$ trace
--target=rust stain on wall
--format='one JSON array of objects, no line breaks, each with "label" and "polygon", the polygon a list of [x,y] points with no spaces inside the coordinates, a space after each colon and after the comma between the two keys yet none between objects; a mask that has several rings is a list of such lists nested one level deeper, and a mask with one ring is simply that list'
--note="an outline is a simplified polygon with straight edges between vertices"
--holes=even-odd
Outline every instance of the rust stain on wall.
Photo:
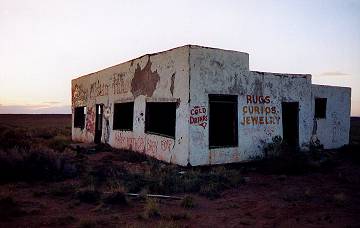
[{"label": "rust stain on wall", "polygon": [[150,97],[152,96],[156,88],[157,83],[160,79],[160,77],[156,69],[153,73],[151,70],[151,66],[152,64],[149,57],[149,59],[145,67],[142,70],[139,64],[137,64],[137,68],[135,69],[134,78],[132,79],[131,86],[131,91],[135,98],[136,97],[140,95],[144,95]]}]

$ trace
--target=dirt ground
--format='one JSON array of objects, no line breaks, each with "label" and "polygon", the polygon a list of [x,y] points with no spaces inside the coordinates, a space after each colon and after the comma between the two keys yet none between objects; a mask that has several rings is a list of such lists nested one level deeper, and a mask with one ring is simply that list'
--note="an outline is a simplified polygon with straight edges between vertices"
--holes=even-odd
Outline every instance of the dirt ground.
[{"label": "dirt ground", "polygon": [[[240,164],[211,168],[207,167],[194,171],[188,168],[177,167],[150,160],[144,157],[131,157],[125,152],[103,148],[94,149],[90,146],[82,151],[68,145],[61,153],[77,165],[75,174],[53,180],[38,180],[28,179],[22,180],[21,176],[14,180],[0,180],[0,227],[360,227],[360,167],[359,156],[354,154],[354,148],[359,148],[360,118],[352,118],[351,140],[353,146],[344,150],[326,152],[332,155],[331,162],[310,171],[292,174],[265,170],[258,163],[250,164]],[[241,182],[233,176],[225,176],[230,180],[222,182],[225,187],[219,188],[215,197],[202,189],[193,191],[175,189],[167,191],[166,187],[177,184],[164,178],[154,184],[163,186],[149,186],[146,192],[140,190],[140,187],[148,186],[158,173],[151,175],[152,170],[166,170],[170,168],[175,174],[192,172],[204,179],[204,172],[229,172],[241,175]],[[0,131],[4,131],[10,127],[19,127],[23,130],[35,129],[35,133],[45,128],[59,129],[52,132],[63,132],[65,139],[70,133],[70,115],[0,115]],[[86,174],[95,173],[97,178],[108,176],[110,171],[117,179],[128,178],[129,173],[131,180],[117,182],[111,186],[98,184]],[[131,191],[140,193],[141,197],[126,196],[126,202],[106,199],[109,190],[112,194],[118,190],[122,193]],[[79,193],[87,180],[87,189],[98,189],[101,194],[98,200],[89,200],[93,195],[87,197],[79,197]],[[146,193],[157,193],[190,199],[187,203],[182,199],[160,199],[152,200],[146,197]],[[30,140],[51,146],[48,137],[36,136],[32,133]],[[149,179],[147,183],[134,186],[132,180],[143,176]],[[206,175],[205,182],[196,182],[206,185]],[[113,169],[106,169],[110,167],[118,167]]]}]

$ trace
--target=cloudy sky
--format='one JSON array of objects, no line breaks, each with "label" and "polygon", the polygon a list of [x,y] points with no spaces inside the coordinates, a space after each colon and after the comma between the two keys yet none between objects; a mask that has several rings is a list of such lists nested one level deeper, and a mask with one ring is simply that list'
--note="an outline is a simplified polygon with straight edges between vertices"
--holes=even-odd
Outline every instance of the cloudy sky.
[{"label": "cloudy sky", "polygon": [[314,83],[352,87],[352,115],[360,116],[360,0],[303,0],[219,1],[186,1],[108,0],[97,1],[65,0],[0,0],[0,113],[70,113],[71,79],[149,53],[156,52],[187,44],[194,44],[241,51],[250,53],[250,70],[312,74]]}]

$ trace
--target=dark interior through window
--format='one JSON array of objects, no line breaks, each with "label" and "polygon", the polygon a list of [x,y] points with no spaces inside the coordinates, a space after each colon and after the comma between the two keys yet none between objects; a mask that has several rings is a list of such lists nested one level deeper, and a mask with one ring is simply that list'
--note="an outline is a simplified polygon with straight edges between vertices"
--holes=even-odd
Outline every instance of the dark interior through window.
[{"label": "dark interior through window", "polygon": [[84,107],[75,107],[74,112],[74,128],[79,128],[83,129],[85,125],[85,120],[86,108]]},{"label": "dark interior through window", "polygon": [[226,147],[233,147],[238,146],[238,133],[237,100],[237,95],[220,95],[210,94],[209,97],[209,148]]},{"label": "dark interior through window", "polygon": [[124,103],[115,103],[114,106],[113,130],[127,130],[132,131],[133,129],[133,117],[134,103],[132,102],[128,102]]},{"label": "dark interior through window", "polygon": [[315,118],[326,118],[326,110],[327,102],[327,98],[315,98]]},{"label": "dark interior through window", "polygon": [[160,135],[175,138],[176,112],[176,102],[147,102],[146,105],[145,129],[146,133],[158,134]]}]

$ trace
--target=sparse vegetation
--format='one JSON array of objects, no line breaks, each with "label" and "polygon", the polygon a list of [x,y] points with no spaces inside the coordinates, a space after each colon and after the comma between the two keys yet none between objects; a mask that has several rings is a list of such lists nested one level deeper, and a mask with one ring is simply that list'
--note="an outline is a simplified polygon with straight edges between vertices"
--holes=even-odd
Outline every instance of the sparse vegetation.
[{"label": "sparse vegetation", "polygon": [[190,208],[194,208],[195,206],[194,198],[192,196],[186,195],[188,196],[185,196],[181,202],[181,206],[188,209]]},{"label": "sparse vegetation", "polygon": [[63,152],[65,148],[69,145],[71,141],[70,138],[63,135],[58,135],[49,140],[49,147],[53,149],[58,151]]},{"label": "sparse vegetation", "polygon": [[113,192],[104,197],[103,202],[107,204],[114,205],[128,205],[128,201],[124,192],[122,191],[116,191],[118,192]]},{"label": "sparse vegetation", "polygon": [[[335,211],[340,214],[346,210],[357,210],[356,194],[360,181],[357,168],[359,163],[358,144],[354,143],[337,151],[324,150],[320,147],[314,147],[308,154],[291,150],[277,138],[267,147],[267,158],[252,163],[197,167],[182,167],[166,164],[139,153],[115,149],[103,144],[88,148],[77,148],[73,145],[69,146],[71,129],[69,126],[44,127],[28,126],[24,123],[22,127],[0,124],[0,190],[7,189],[9,193],[0,191],[0,226],[9,223],[20,227],[24,226],[24,218],[16,219],[20,216],[36,216],[40,214],[46,216],[38,217],[40,221],[31,218],[32,226],[60,226],[99,227],[118,225],[126,227],[133,226],[126,221],[131,220],[135,227],[143,227],[148,224],[160,227],[181,227],[191,224],[203,215],[205,208],[211,217],[220,213],[241,211],[243,217],[236,222],[245,225],[258,225],[252,216],[244,212],[256,211],[252,205],[275,208],[280,203],[299,209],[305,204],[314,211],[318,210],[319,203],[324,202]],[[280,207],[263,213],[270,213],[265,217],[270,221],[275,218],[281,220],[284,212]],[[174,196],[186,195],[182,200],[149,198],[146,194],[160,194]],[[338,224],[335,219],[329,219],[324,215],[319,216],[318,223],[325,226],[329,223]],[[47,219],[47,213],[57,206],[61,214],[52,215]],[[298,225],[305,225],[300,215],[296,215]],[[142,196],[131,198],[126,193],[138,193]],[[89,218],[84,213],[90,211],[93,217]],[[209,199],[221,198],[214,201],[208,201],[205,197]],[[235,225],[229,223],[225,220],[224,225]],[[261,210],[259,218],[264,217]],[[58,203],[65,200],[65,204]],[[122,213],[129,210],[131,213]]]},{"label": "sparse vegetation", "polygon": [[[29,149],[15,147],[10,149],[0,150],[0,181],[16,181],[23,180],[27,181],[46,180],[57,180],[75,175],[76,168],[70,165],[66,165],[70,160],[69,156],[65,154],[60,154],[55,151],[44,146],[39,145],[37,146],[33,146]],[[69,170],[70,167],[74,170]]]},{"label": "sparse vegetation", "polygon": [[151,218],[155,218],[160,217],[161,214],[160,211],[158,204],[158,201],[156,199],[148,198],[147,198],[145,203],[144,208],[143,218],[147,219]]}]

